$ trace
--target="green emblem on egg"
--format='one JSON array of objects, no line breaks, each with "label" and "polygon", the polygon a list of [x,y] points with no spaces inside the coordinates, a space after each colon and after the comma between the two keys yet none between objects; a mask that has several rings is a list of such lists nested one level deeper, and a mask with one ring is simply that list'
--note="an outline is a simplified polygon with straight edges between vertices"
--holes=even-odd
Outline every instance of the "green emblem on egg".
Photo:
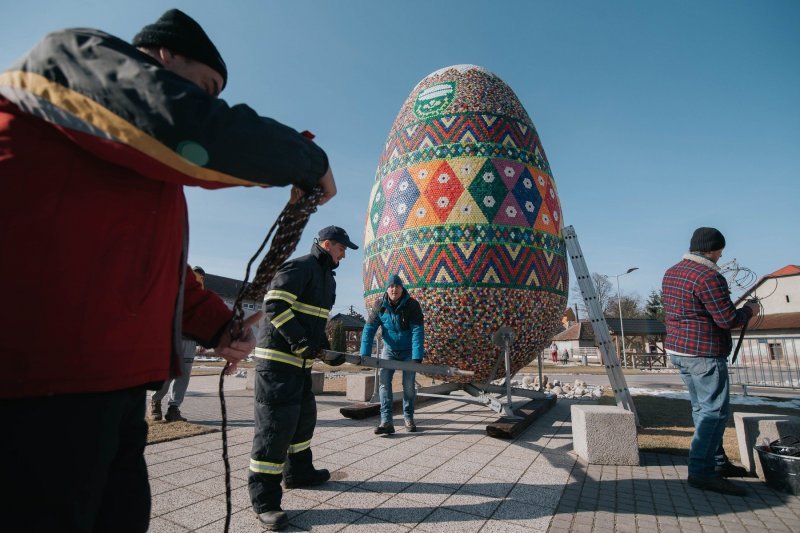
[{"label": "green emblem on egg", "polygon": [[441,113],[448,108],[454,99],[457,83],[454,81],[450,81],[436,84],[421,91],[417,96],[413,108],[415,115],[419,118],[424,118]]}]

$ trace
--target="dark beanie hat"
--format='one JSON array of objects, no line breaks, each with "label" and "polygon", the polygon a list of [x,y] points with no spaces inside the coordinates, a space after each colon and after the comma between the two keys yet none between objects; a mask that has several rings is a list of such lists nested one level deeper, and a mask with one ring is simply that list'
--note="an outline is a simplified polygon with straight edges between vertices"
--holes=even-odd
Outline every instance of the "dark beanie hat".
[{"label": "dark beanie hat", "polygon": [[387,285],[386,284],[387,289],[392,285],[398,285],[403,288],[403,284],[402,280],[398,274],[393,274],[388,278]]},{"label": "dark beanie hat", "polygon": [[155,23],[145,26],[134,38],[132,42],[134,46],[143,48],[162,47],[205,64],[220,74],[223,79],[223,89],[227,82],[227,70],[226,65],[219,52],[200,25],[190,17],[178,9],[172,9],[165,12]]},{"label": "dark beanie hat", "polygon": [[724,248],[726,244],[725,239],[721,232],[715,228],[705,227],[700,227],[693,232],[690,244],[690,251],[704,252],[708,252],[720,250]]},{"label": "dark beanie hat", "polygon": [[205,276],[205,272],[203,268],[199,266],[195,266],[192,270],[194,272],[203,276]]}]

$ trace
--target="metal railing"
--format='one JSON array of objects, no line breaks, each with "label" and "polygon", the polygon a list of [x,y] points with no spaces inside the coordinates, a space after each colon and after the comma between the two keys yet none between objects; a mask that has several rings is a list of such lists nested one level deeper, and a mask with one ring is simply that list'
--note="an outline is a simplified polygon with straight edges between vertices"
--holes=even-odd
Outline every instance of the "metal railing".
[{"label": "metal railing", "polygon": [[784,388],[800,390],[800,337],[778,336],[776,337],[756,337],[744,339],[736,363],[729,366],[731,373],[731,384],[742,385],[746,390],[746,386],[777,388]]}]

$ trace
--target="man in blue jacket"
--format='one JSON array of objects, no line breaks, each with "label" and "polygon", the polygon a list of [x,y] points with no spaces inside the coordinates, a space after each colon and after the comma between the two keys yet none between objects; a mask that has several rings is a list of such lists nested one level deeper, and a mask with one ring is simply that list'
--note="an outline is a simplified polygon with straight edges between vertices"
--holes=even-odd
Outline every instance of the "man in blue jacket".
[{"label": "man in blue jacket", "polygon": [[[399,276],[395,274],[390,276],[386,293],[382,299],[377,301],[371,310],[362,336],[361,355],[370,355],[373,341],[378,328],[382,327],[383,347],[380,357],[386,359],[421,362],[424,355],[424,323],[422,310],[418,301],[410,296],[405,289]],[[392,381],[394,370],[383,368],[379,372],[380,383],[379,392],[381,407],[381,423],[375,430],[375,434],[391,434],[395,432],[392,420],[393,402]],[[403,371],[403,414],[406,428],[410,432],[417,431],[414,420],[415,380],[415,371]]]}]

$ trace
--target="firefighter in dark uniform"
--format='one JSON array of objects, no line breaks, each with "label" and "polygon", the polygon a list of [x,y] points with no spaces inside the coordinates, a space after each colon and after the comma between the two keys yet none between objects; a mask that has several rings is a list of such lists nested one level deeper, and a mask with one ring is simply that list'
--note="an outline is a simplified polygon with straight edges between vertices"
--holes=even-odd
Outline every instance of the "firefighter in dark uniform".
[{"label": "firefighter in dark uniform", "polygon": [[[288,519],[280,506],[282,494],[281,479],[288,489],[325,483],[331,476],[327,469],[316,470],[313,466],[310,445],[317,417],[315,397],[311,389],[311,367],[314,359],[322,356],[320,350],[330,348],[324,329],[334,301],[336,284],[333,271],[345,256],[346,248],[358,249],[341,227],[329,226],[320,231],[310,254],[286,262],[279,269],[269,287],[264,302],[264,321],[260,329],[255,355],[259,360],[256,370],[255,389],[255,432],[250,462],[248,483],[252,505],[260,520],[270,530],[280,530],[288,524]],[[344,363],[343,355],[339,360],[326,362],[334,365]]]}]

